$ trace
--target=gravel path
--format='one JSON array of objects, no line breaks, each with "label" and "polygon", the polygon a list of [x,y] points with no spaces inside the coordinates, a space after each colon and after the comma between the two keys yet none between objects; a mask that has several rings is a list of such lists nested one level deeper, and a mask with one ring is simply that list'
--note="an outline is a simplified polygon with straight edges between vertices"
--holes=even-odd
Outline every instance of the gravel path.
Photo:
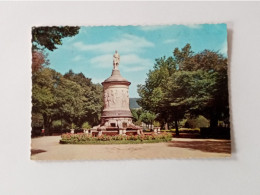
[{"label": "gravel path", "polygon": [[103,145],[65,145],[59,144],[60,136],[47,136],[45,137],[33,138],[31,145],[31,153],[32,151],[31,159],[34,160],[108,160],[131,159],[148,159],[163,158],[167,159],[172,158],[208,158],[230,157],[230,141],[226,140],[202,139],[175,138],[170,142],[166,143],[132,144],[125,144]]}]

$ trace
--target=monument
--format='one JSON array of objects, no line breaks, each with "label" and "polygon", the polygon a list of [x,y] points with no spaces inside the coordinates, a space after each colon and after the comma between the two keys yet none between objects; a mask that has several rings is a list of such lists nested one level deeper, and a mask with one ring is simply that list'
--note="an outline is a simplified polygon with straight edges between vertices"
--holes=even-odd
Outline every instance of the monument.
[{"label": "monument", "polygon": [[120,57],[119,53],[116,50],[113,56],[113,68],[111,76],[102,82],[104,95],[103,96],[104,106],[101,117],[101,124],[92,128],[91,131],[94,132],[98,132],[98,135],[105,134],[111,132],[124,135],[128,133],[138,134],[142,134],[142,128],[133,124],[132,119],[132,114],[129,107],[129,94],[128,90],[131,83],[121,76],[119,69]]}]

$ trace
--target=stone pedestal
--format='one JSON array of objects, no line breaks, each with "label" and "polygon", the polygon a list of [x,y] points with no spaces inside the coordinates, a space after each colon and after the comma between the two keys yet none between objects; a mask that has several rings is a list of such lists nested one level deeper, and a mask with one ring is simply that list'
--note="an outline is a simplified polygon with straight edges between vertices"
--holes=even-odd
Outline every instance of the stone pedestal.
[{"label": "stone pedestal", "polygon": [[129,107],[129,94],[128,90],[131,83],[127,80],[121,76],[119,69],[118,70],[119,61],[117,61],[117,65],[114,61],[114,68],[110,77],[103,82],[102,82],[104,93],[103,99],[104,103],[104,108],[102,112],[101,119],[101,124],[98,126],[92,128],[92,130],[98,131],[102,131],[103,133],[111,131],[116,132],[123,135],[127,133],[127,130],[131,130],[131,132],[137,131],[140,133],[142,133],[141,127],[135,126],[132,122],[132,114]]},{"label": "stone pedestal", "polygon": [[129,108],[129,96],[128,89],[129,91],[129,86],[131,83],[122,77],[119,70],[113,70],[112,73],[111,77],[105,80],[102,84],[104,88],[104,107],[101,118],[102,118],[102,121],[100,122],[106,126],[118,127],[120,128],[129,126],[127,125],[131,123],[132,123],[132,116],[131,112]]}]

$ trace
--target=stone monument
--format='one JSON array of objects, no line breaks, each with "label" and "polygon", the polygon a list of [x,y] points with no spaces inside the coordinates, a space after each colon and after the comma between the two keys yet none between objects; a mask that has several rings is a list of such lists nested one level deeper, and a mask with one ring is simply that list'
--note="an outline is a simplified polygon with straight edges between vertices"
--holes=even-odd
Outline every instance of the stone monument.
[{"label": "stone monument", "polygon": [[133,133],[142,134],[142,127],[136,126],[132,123],[132,114],[129,107],[129,94],[128,90],[131,83],[121,76],[119,69],[120,57],[119,53],[116,50],[113,56],[113,68],[111,76],[102,82],[104,95],[103,98],[104,104],[104,108],[102,112],[101,119],[101,124],[90,129],[95,132],[96,130],[98,133],[100,136],[102,133],[115,132],[119,134]]}]

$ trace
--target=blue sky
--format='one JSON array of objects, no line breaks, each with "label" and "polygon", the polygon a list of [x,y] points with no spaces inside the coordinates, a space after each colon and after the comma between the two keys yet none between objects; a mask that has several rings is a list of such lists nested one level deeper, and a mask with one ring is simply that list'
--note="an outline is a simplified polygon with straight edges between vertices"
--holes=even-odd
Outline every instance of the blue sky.
[{"label": "blue sky", "polygon": [[208,49],[218,51],[227,57],[227,31],[226,24],[207,24],[197,25],[175,25],[153,26],[108,26],[86,27],[82,27],[77,35],[73,37],[65,38],[61,41],[64,43],[51,53],[49,51],[50,67],[63,74],[67,72],[71,69],[76,73],[82,72],[86,77],[91,78],[94,83],[100,83],[110,76],[113,68],[113,55],[116,49],[120,55],[121,59],[119,67],[122,76],[131,82],[129,93],[129,97],[138,97],[137,88],[137,84],[144,84],[148,72],[153,66],[156,58],[164,56],[168,57],[173,55],[173,51],[176,47],[181,48],[190,42],[193,52],[199,52]]}]

